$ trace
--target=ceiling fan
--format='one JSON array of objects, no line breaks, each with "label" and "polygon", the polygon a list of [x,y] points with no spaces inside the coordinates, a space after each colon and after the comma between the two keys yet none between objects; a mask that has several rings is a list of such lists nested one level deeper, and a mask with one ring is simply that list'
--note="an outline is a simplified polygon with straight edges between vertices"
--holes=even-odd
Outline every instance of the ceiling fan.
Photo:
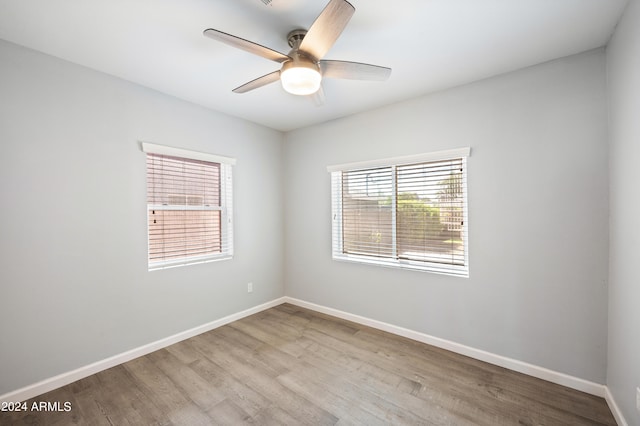
[{"label": "ceiling fan", "polygon": [[332,78],[382,81],[388,79],[391,73],[391,68],[355,62],[322,59],[336,41],[355,12],[355,8],[347,0],[331,0],[308,30],[298,29],[291,31],[287,36],[288,44],[292,48],[287,55],[264,46],[212,28],[204,30],[204,35],[232,46],[282,64],[280,69],[255,79],[234,89],[234,93],[245,93],[279,80],[286,91],[295,95],[313,95],[317,104],[322,104],[322,95],[321,82],[322,78]]}]

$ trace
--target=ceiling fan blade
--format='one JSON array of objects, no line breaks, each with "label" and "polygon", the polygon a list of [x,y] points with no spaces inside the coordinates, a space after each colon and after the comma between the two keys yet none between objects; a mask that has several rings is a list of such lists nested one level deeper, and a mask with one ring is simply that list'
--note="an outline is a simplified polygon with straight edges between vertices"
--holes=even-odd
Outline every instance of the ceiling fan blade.
[{"label": "ceiling fan blade", "polygon": [[241,38],[221,31],[210,28],[205,30],[203,34],[208,37],[254,54],[273,61],[281,63],[287,60],[292,59],[289,56],[274,50],[250,41]]},{"label": "ceiling fan blade", "polygon": [[322,75],[327,78],[349,79],[362,80],[373,80],[380,81],[387,80],[391,73],[391,68],[361,63],[345,61],[325,60],[319,62]]},{"label": "ceiling fan blade", "polygon": [[317,60],[322,58],[334,44],[355,12],[355,8],[346,0],[331,0],[324,9],[311,26],[303,39],[299,49]]},{"label": "ceiling fan blade", "polygon": [[259,88],[279,80],[280,78],[280,70],[273,72],[257,78],[234,89],[233,90],[234,93],[245,93],[252,90]]},{"label": "ceiling fan blade", "polygon": [[320,86],[320,88],[314,93],[308,96],[314,103],[316,107],[319,107],[324,105],[325,97],[324,92],[322,86]]}]

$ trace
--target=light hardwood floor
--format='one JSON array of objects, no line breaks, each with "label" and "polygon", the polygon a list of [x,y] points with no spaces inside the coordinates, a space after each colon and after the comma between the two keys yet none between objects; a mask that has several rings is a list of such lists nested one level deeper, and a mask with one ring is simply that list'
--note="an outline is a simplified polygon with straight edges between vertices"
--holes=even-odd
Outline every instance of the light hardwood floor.
[{"label": "light hardwood floor", "polygon": [[367,425],[393,424],[428,425],[616,425],[612,415],[603,399],[573,390],[401,337],[290,305],[283,304],[91,376],[28,401],[29,407],[35,402],[71,402],[71,412],[0,413],[0,424],[82,425],[198,425],[202,424]]}]

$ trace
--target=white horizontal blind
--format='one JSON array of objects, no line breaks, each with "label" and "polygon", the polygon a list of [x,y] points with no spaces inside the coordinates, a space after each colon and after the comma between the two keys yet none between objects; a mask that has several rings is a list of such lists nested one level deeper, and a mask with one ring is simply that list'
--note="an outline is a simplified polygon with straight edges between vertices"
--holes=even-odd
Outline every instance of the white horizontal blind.
[{"label": "white horizontal blind", "polygon": [[457,157],[452,159],[406,164],[394,164],[354,170],[332,171],[333,257],[340,260],[348,260],[413,269],[418,269],[457,275],[468,276],[466,179],[466,157]]},{"label": "white horizontal blind", "polygon": [[194,263],[231,256],[233,247],[232,242],[231,215],[231,165],[151,153],[147,153],[148,252],[149,270]]},{"label": "white horizontal blind", "polygon": [[463,158],[450,160],[396,167],[397,179],[397,258],[443,264],[465,266],[464,234],[465,210],[464,196],[466,185],[463,172]]},{"label": "white horizontal blind", "polygon": [[378,257],[393,257],[393,202],[393,171],[391,167],[342,172],[342,233],[343,243],[342,252],[349,254],[366,255]]}]

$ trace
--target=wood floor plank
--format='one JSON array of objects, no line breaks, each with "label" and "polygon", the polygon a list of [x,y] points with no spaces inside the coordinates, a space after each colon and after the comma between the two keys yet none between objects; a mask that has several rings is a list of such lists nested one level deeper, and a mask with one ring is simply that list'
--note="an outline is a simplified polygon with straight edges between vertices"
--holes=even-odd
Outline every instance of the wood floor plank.
[{"label": "wood floor plank", "polygon": [[341,395],[343,392],[336,388],[335,384],[328,380],[317,377],[311,378],[307,375],[297,372],[279,376],[278,381],[291,390],[303,396],[310,401],[335,415],[336,417],[352,424],[367,425],[383,425],[389,423],[370,412],[360,404],[361,399],[348,398]]},{"label": "wood floor plank", "polygon": [[134,377],[130,375],[127,369],[121,365],[104,371],[94,375],[98,380],[77,393],[77,399],[85,395],[92,401],[91,405],[81,404],[81,408],[92,411],[91,416],[107,420],[111,424],[148,424],[161,423],[162,417],[158,415],[158,410],[155,401],[148,396],[139,385]]},{"label": "wood floor plank", "polygon": [[334,424],[338,420],[329,413],[312,404],[307,400],[278,383],[273,376],[253,365],[253,360],[235,355],[226,345],[222,345],[220,339],[214,338],[213,334],[207,333],[194,338],[199,351],[211,361],[226,369],[231,376],[262,395],[266,397],[282,410],[291,413],[294,418],[298,414],[297,420],[305,424],[316,425]]},{"label": "wood floor plank", "polygon": [[[206,379],[214,386],[224,390],[228,401],[236,406],[250,417],[254,417],[262,408],[271,404],[270,399],[262,395],[227,373],[225,369],[212,362],[206,357],[203,357],[190,365],[193,370]],[[216,412],[214,406],[210,412]]]},{"label": "wood floor plank", "polygon": [[[364,395],[373,395],[375,399],[381,398],[390,401],[399,409],[417,413],[430,424],[482,424],[482,415],[472,415],[473,422],[470,422],[468,417],[476,407],[471,406],[461,413],[446,406],[451,403],[451,398],[439,389],[432,390],[428,389],[424,390],[423,399],[418,398],[411,392],[415,388],[411,386],[411,391],[403,391],[402,385],[407,380],[389,369],[384,369],[352,357],[348,358],[332,347],[332,342],[326,340],[325,344],[314,341],[309,346],[310,350],[302,359],[317,367],[319,366],[327,370],[335,370],[340,371],[342,376],[358,387]],[[493,419],[489,419],[485,424],[492,424]]]},{"label": "wood floor plank", "polygon": [[[354,401],[354,395],[359,395],[357,407],[363,417],[372,416],[375,420],[370,419],[367,423],[400,424],[419,424],[428,421],[413,414],[411,410],[402,409],[394,405],[394,402],[369,391],[376,388],[365,388],[361,386],[363,382],[368,377],[358,374],[355,381],[350,381],[344,377],[352,376],[361,364],[345,369],[344,360],[340,355],[334,352],[328,362],[323,363],[321,359],[313,355],[322,349],[317,347],[311,348],[307,346],[308,353],[304,357],[296,358],[281,352],[276,349],[264,352],[266,356],[272,355],[268,362],[279,363],[278,357],[285,358],[285,362],[293,368],[293,372],[278,377],[279,381],[291,387],[304,383],[306,387],[298,386],[294,389],[299,393],[304,394],[306,398],[334,413],[339,417],[348,414],[349,410],[336,413],[334,404],[338,404],[338,408],[344,409],[347,405],[341,402],[345,400]],[[243,328],[249,333],[254,332],[259,335],[265,335],[258,329],[271,326],[261,318],[258,324],[244,324]],[[280,342],[287,340],[285,331],[280,329]],[[350,409],[353,415],[354,406],[350,405]],[[307,364],[305,360],[308,355],[310,360]],[[332,404],[327,404],[328,397]],[[416,400],[417,405],[421,403]]]},{"label": "wood floor plank", "polygon": [[145,389],[150,398],[157,402],[158,407],[163,414],[174,424],[206,425],[211,424],[212,420],[205,412],[198,408],[196,404],[186,397],[170,378],[159,368],[155,365],[151,356],[145,356],[133,360],[125,364],[125,368],[134,376]]},{"label": "wood floor plank", "polygon": [[[246,341],[250,339],[254,342],[262,342],[258,344],[251,344],[255,349],[252,354],[250,347],[237,348],[236,353],[241,359],[254,355],[254,360],[257,355],[265,362],[271,365],[287,366],[283,373],[277,375],[277,380],[286,387],[339,418],[346,417],[350,418],[354,424],[380,424],[381,420],[364,410],[361,403],[354,404],[353,399],[346,400],[334,392],[335,384],[339,377],[328,375],[320,371],[317,366],[306,364],[300,359],[278,349],[267,342],[263,342],[237,329],[237,333],[245,335],[242,340]],[[293,368],[295,372],[289,372]],[[262,318],[257,321],[262,322]]]},{"label": "wood floor plank", "polygon": [[375,329],[288,304],[283,304],[93,375],[25,402],[71,403],[72,411],[0,412],[0,425],[205,425],[388,425],[548,425],[615,425],[615,421],[603,399]]},{"label": "wood floor plank", "polygon": [[233,426],[247,424],[251,418],[249,414],[233,402],[231,399],[227,398],[209,409],[208,413],[211,418],[215,419],[215,423],[219,425],[228,425]]},{"label": "wood floor plank", "polygon": [[224,390],[211,385],[208,381],[194,371],[187,365],[183,364],[179,359],[175,357],[167,350],[160,350],[148,355],[150,360],[180,389],[182,395],[189,400],[194,403],[203,411],[207,411],[213,406],[223,401],[226,397]]}]

